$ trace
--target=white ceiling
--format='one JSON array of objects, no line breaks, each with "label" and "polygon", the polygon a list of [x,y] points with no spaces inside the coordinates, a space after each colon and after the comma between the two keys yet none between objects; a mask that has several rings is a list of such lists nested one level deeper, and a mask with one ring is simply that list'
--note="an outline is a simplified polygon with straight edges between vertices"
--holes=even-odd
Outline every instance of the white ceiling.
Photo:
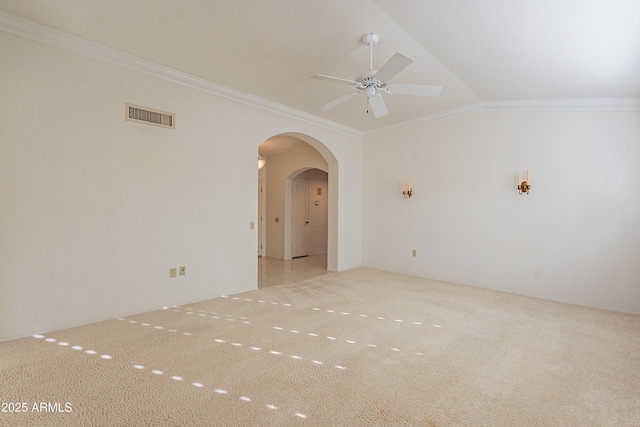
[{"label": "white ceiling", "polygon": [[[220,84],[364,132],[482,102],[514,100],[621,97],[640,97],[640,0],[269,0],[54,0],[0,0],[0,11],[80,37]],[[374,70],[378,68],[397,51],[411,57],[416,61],[391,80],[396,83],[439,85],[445,87],[438,98],[384,95],[390,114],[378,119],[367,113],[365,97],[358,97],[325,113],[319,111],[317,107],[350,92],[352,88],[311,79],[311,75],[318,73],[351,79],[368,68],[368,48],[361,43],[362,34],[378,32],[382,38],[374,48]]]}]

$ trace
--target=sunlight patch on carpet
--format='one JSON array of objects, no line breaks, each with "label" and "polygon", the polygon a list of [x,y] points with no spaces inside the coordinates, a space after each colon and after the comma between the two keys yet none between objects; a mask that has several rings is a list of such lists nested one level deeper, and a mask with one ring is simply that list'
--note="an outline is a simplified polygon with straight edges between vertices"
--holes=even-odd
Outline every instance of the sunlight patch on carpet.
[{"label": "sunlight patch on carpet", "polygon": [[[154,325],[145,322],[143,323],[133,320],[129,320],[128,323],[135,324],[137,324],[143,327],[148,327],[153,326],[153,329],[160,331],[166,331],[172,333],[176,333],[179,331],[175,329],[165,329],[165,327],[160,325]],[[189,332],[182,332],[182,335],[189,336],[193,335]],[[128,320],[125,318],[118,317],[120,318],[116,318],[116,320],[123,321]]]},{"label": "sunlight patch on carpet", "polygon": [[[231,342],[231,346],[238,348],[247,348],[254,351],[262,351],[263,348],[256,346],[250,346],[243,344],[239,342]],[[304,360],[306,359],[302,356],[294,354],[292,355],[288,355],[291,359],[298,360]],[[270,350],[269,353],[270,354],[279,356],[284,354],[282,352],[275,350]],[[212,341],[220,344],[224,344],[227,342],[223,339],[217,338]],[[312,363],[319,365],[325,364],[322,362],[317,360],[313,360]],[[336,366],[337,369],[347,369],[344,367],[340,367]]]},{"label": "sunlight patch on carpet", "polygon": [[[228,390],[221,388],[216,388],[212,391],[219,395],[225,396],[234,394]],[[250,403],[253,401],[251,398],[244,395],[239,395],[238,399],[243,402]],[[205,384],[198,382],[191,382],[191,386],[202,389],[206,389]],[[277,405],[269,403],[263,406],[271,410],[278,410],[280,409]],[[173,375],[169,377],[175,381],[181,382],[184,381],[184,377],[177,375]],[[309,417],[301,412],[293,412],[293,415],[299,418],[305,419]],[[159,377],[164,375],[163,371],[158,369],[154,369],[150,372]],[[141,371],[145,370],[144,365],[136,364],[132,366],[137,370]],[[346,369],[346,368],[336,366],[337,368]]]},{"label": "sunlight patch on carpet", "polygon": [[[333,309],[322,309],[318,307],[311,307],[311,310],[318,312],[325,311],[332,314],[335,313],[339,313],[346,316],[353,314],[348,311],[341,311]],[[255,302],[253,299],[249,298],[231,297],[226,295],[222,295],[221,298],[225,298],[237,301]],[[398,323],[410,323],[414,325],[423,325],[423,322],[414,321],[412,322],[401,319],[388,319]],[[283,304],[276,301],[269,301],[273,305],[281,305],[285,307],[293,307],[293,305],[289,303],[285,303]],[[365,319],[371,317],[367,314],[362,313],[357,316]],[[375,319],[380,320],[387,320],[387,318],[380,316],[376,316]],[[264,303],[268,301],[262,300],[257,300],[258,303]],[[435,327],[441,327],[440,325]]]},{"label": "sunlight patch on carpet", "polygon": [[185,309],[177,308],[172,311],[190,315],[194,315],[196,314],[201,317],[207,317],[216,320],[224,319],[230,322],[234,322],[240,319],[242,324],[246,325],[251,324],[246,316],[239,316],[236,320],[236,316],[232,314],[224,314],[222,318],[220,313],[212,311],[200,310],[194,311],[194,308],[183,308]]},{"label": "sunlight patch on carpet", "polygon": [[[44,341],[51,343],[55,343],[57,342],[59,346],[67,348],[67,347],[72,349],[76,351],[83,350],[83,347],[78,345],[73,345],[73,346],[69,343],[65,341],[59,341],[52,337],[47,338],[41,334],[35,334],[31,336],[36,339],[44,339]],[[110,355],[106,354],[101,354],[99,357],[104,360],[110,360],[114,358]],[[89,355],[95,355],[99,353],[94,350],[86,350],[85,353]]]},{"label": "sunlight patch on carpet", "polygon": [[[326,336],[325,338],[329,340],[339,342],[338,338],[334,336]],[[356,340],[349,339],[345,339],[344,342],[348,344],[357,344]],[[279,331],[283,331],[286,329],[281,326],[273,326],[272,329]],[[389,350],[396,352],[401,352],[400,348],[396,347],[390,347]],[[367,343],[366,346],[372,348],[378,347],[378,345],[371,343]],[[289,332],[297,334],[302,333],[299,330],[289,329]],[[319,335],[313,332],[310,332],[306,334],[313,337],[318,337]],[[435,327],[441,328],[441,325],[432,325]],[[421,353],[416,352],[416,355],[423,355]],[[401,320],[395,320],[400,323],[404,321]],[[418,323],[417,321],[413,323]]]}]

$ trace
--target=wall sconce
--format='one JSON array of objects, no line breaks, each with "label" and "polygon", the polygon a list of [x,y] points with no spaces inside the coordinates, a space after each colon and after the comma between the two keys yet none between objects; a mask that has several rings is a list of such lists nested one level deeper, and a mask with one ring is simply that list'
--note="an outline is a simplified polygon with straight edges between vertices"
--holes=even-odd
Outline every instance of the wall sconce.
[{"label": "wall sconce", "polygon": [[410,182],[407,184],[403,179],[402,186],[402,194],[404,199],[410,198],[413,194],[412,188]]},{"label": "wall sconce", "polygon": [[521,176],[519,173],[517,176],[517,188],[519,192],[519,194],[525,194],[523,193],[529,194],[530,188],[531,188],[530,183],[530,179],[529,170],[526,170],[526,176],[524,181],[521,181]]},{"label": "wall sconce", "polygon": [[258,169],[260,169],[265,165],[266,161],[264,158],[263,160],[259,154],[258,155]]}]

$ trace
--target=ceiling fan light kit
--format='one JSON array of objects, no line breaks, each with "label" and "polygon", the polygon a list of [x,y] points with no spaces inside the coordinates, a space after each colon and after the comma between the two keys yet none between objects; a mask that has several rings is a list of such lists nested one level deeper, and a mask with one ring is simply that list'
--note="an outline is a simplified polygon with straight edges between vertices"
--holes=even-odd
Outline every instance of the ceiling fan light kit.
[{"label": "ceiling fan light kit", "polygon": [[439,95],[442,90],[442,86],[434,86],[399,84],[392,84],[387,82],[412,63],[413,59],[396,52],[378,71],[373,70],[373,46],[379,42],[380,36],[376,33],[368,33],[362,36],[362,42],[369,47],[369,70],[359,74],[352,80],[318,74],[311,76],[311,78],[351,86],[358,90],[345,95],[318,108],[322,111],[327,111],[363,93],[367,95],[368,104],[376,118],[385,116],[389,113],[381,93],[404,95],[423,96],[435,97]]}]

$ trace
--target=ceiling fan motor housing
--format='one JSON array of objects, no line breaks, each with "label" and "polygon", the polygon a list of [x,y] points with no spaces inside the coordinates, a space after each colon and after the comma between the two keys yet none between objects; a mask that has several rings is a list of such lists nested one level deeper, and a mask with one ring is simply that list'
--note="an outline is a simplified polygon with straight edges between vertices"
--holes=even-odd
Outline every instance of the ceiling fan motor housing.
[{"label": "ceiling fan motor housing", "polygon": [[375,96],[377,90],[383,88],[385,82],[381,82],[375,78],[377,71],[373,70],[359,74],[354,80],[358,82],[357,88],[365,92],[369,98],[370,97]]},{"label": "ceiling fan motor housing", "polygon": [[359,74],[356,76],[354,80],[360,83],[364,86],[368,86],[367,85],[378,81],[374,78],[377,72],[378,71],[372,70],[371,71],[367,71]]}]

